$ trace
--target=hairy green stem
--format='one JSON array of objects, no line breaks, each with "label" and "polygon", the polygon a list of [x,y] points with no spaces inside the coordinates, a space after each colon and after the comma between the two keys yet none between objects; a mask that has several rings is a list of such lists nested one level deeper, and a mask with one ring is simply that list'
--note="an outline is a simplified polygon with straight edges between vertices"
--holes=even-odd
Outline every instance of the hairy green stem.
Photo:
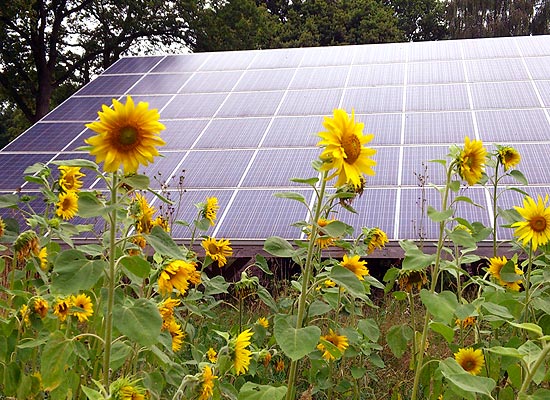
[{"label": "hairy green stem", "polygon": [[543,348],[532,368],[529,370],[527,375],[521,387],[517,398],[520,399],[522,395],[526,392],[534,376],[541,365],[545,361],[546,357],[550,351],[550,344],[545,344]]},{"label": "hairy green stem", "polygon": [[525,301],[523,318],[523,322],[527,322],[527,318],[528,314],[531,291],[530,288],[530,278],[532,269],[533,259],[533,255],[532,242],[529,248],[529,250],[528,267],[526,276],[525,289]]},{"label": "hairy green stem", "polygon": [[498,215],[497,210],[497,199],[498,177],[498,167],[501,162],[497,160],[495,169],[495,173],[493,191],[493,257],[497,257],[497,219]]}]

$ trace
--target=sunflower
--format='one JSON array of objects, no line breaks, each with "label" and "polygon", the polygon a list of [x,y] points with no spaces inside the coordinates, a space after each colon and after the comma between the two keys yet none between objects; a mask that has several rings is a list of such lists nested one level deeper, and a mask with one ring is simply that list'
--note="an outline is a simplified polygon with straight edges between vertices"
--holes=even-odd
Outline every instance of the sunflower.
[{"label": "sunflower", "polygon": [[283,359],[278,359],[276,363],[275,368],[276,372],[283,372],[285,369],[285,364]]},{"label": "sunflower", "polygon": [[[508,288],[514,291],[520,291],[520,285],[522,282],[522,278],[512,282],[504,281],[501,276],[501,271],[504,266],[509,262],[505,256],[501,257],[492,257],[489,261],[489,266],[488,271],[497,281],[500,285]],[[516,263],[514,266],[516,275],[523,275],[523,271],[518,268]]]},{"label": "sunflower", "polygon": [[40,267],[43,271],[47,271],[49,266],[48,257],[47,259],[48,255],[47,249],[48,248],[44,247],[40,249],[38,256],[40,263]]},{"label": "sunflower", "polygon": [[388,240],[386,233],[382,230],[376,227],[369,230],[364,242],[368,243],[368,247],[367,251],[370,255],[374,250],[378,249],[382,249],[387,244]]},{"label": "sunflower", "polygon": [[175,319],[172,319],[169,324],[167,329],[170,334],[172,338],[172,349],[175,353],[181,349],[183,341],[185,335],[183,332],[181,325],[177,323]]},{"label": "sunflower", "polygon": [[136,222],[136,231],[139,233],[150,233],[153,226],[153,216],[156,210],[153,206],[150,206],[147,200],[144,196],[139,193],[136,193],[131,205],[129,214]]},{"label": "sunflower", "polygon": [[201,381],[202,381],[200,392],[199,400],[207,400],[211,398],[213,394],[214,385],[214,381],[218,377],[214,375],[210,366],[206,365],[203,369],[202,377]]},{"label": "sunflower", "polygon": [[236,374],[239,375],[246,372],[250,364],[251,358],[251,351],[247,348],[251,343],[250,339],[253,334],[249,328],[248,330],[241,332],[233,342],[232,345],[234,349],[233,358],[233,363],[234,369]]},{"label": "sunflower", "polygon": [[355,116],[353,110],[351,117],[342,109],[335,109],[333,113],[333,118],[325,117],[323,123],[326,130],[318,134],[322,140],[317,144],[325,148],[320,156],[322,162],[321,171],[328,171],[335,169],[334,173],[326,179],[331,179],[338,175],[336,186],[339,187],[349,183],[356,187],[363,185],[361,180],[363,174],[370,175],[376,175],[372,168],[377,163],[369,157],[376,155],[376,150],[362,146],[371,141],[374,135],[364,135],[362,131],[365,124],[355,122]]},{"label": "sunflower", "polygon": [[21,233],[16,239],[14,243],[14,250],[17,254],[18,261],[23,261],[28,260],[31,254],[37,256],[40,254],[40,249],[39,240],[37,234],[32,230],[28,230]]},{"label": "sunflower", "polygon": [[466,371],[473,375],[478,375],[481,371],[484,364],[484,358],[482,350],[478,349],[474,350],[470,347],[471,348],[462,348],[458,350],[458,352],[454,353],[455,359],[460,366]]},{"label": "sunflower", "polygon": [[47,314],[49,307],[49,305],[47,301],[41,298],[35,298],[34,301],[33,306],[34,312],[40,316],[41,318],[45,318]]},{"label": "sunflower", "polygon": [[137,387],[132,385],[125,385],[120,388],[118,392],[118,398],[121,400],[145,400],[146,397],[145,397],[143,389]]},{"label": "sunflower", "polygon": [[5,222],[1,216],[0,219],[0,237],[2,237],[4,235],[6,227]]},{"label": "sunflower", "polygon": [[21,318],[22,323],[27,326],[30,326],[30,312],[29,307],[25,304],[23,305],[22,305],[19,311]]},{"label": "sunflower", "polygon": [[140,164],[146,166],[153,161],[153,157],[158,156],[157,146],[162,146],[166,144],[158,135],[160,131],[164,130],[165,126],[158,121],[160,117],[157,109],[148,109],[148,102],[139,102],[136,107],[131,97],[127,96],[126,105],[113,98],[113,109],[103,104],[102,109],[98,114],[100,120],[85,125],[90,129],[99,134],[85,140],[86,143],[92,146],[90,154],[96,156],[96,163],[104,162],[104,171],[109,172],[116,172],[122,164],[125,174],[136,173]]},{"label": "sunflower", "polygon": [[200,283],[200,272],[196,271],[195,264],[182,260],[176,260],[169,263],[160,274],[158,282],[159,291],[164,295],[170,294],[174,288],[178,290],[183,296],[189,287],[190,283],[196,284]]},{"label": "sunflower", "polygon": [[455,320],[455,324],[459,327],[463,329],[465,329],[471,326],[474,326],[476,322],[476,317],[472,316],[466,318],[462,320],[461,319],[457,319]]},{"label": "sunflower", "polygon": [[59,166],[58,168],[60,172],[59,183],[60,187],[66,192],[71,191],[79,191],[84,183],[80,179],[86,175],[80,171],[80,167]]},{"label": "sunflower", "polygon": [[151,223],[151,225],[152,227],[157,226],[161,227],[165,232],[170,232],[170,228],[169,223],[167,219],[161,216],[157,216]]},{"label": "sunflower", "polygon": [[211,363],[216,363],[218,358],[217,355],[217,353],[211,346],[208,351],[207,350],[206,355],[208,359]]},{"label": "sunflower", "polygon": [[[315,244],[316,243],[319,247],[319,248],[324,249],[330,246],[334,243],[334,238],[327,235],[322,231],[318,230]],[[328,220],[324,218],[320,218],[317,223],[320,228],[324,228],[335,220]],[[308,228],[308,238],[312,237],[311,236],[311,232],[312,228],[311,225]]]},{"label": "sunflower", "polygon": [[359,261],[360,257],[359,255],[355,255],[350,258],[344,253],[343,260],[340,264],[343,267],[349,270],[355,274],[359,280],[364,280],[363,276],[369,275],[369,271],[366,266],[367,262],[365,261]]},{"label": "sunflower", "polygon": [[504,167],[505,171],[519,164],[521,157],[519,153],[515,148],[508,146],[498,146],[497,154],[498,160]]},{"label": "sunflower", "polygon": [[539,194],[537,204],[531,197],[526,196],[523,201],[524,207],[513,206],[514,208],[524,219],[524,221],[515,222],[511,226],[516,228],[513,234],[523,241],[524,246],[530,241],[534,252],[536,251],[539,245],[545,245],[550,239],[550,209],[546,205],[548,201],[548,195],[546,195],[544,202]]},{"label": "sunflower", "polygon": [[[342,335],[338,335],[331,329],[329,329],[329,334],[321,336],[321,340],[322,339],[330,343],[339,349],[342,354],[349,346],[347,337]],[[322,357],[328,361],[336,359],[325,347],[322,343],[319,343],[316,348],[323,352]]]},{"label": "sunflower", "polygon": [[219,208],[218,200],[215,196],[207,198],[205,203],[200,204],[202,207],[200,211],[200,216],[205,219],[209,220],[211,226],[214,226],[217,216],[217,212]]},{"label": "sunflower", "polygon": [[74,191],[67,191],[59,194],[58,199],[56,214],[57,215],[65,220],[70,220],[75,216],[78,211],[78,193]]},{"label": "sunflower", "polygon": [[220,268],[224,266],[227,262],[227,257],[231,257],[233,253],[229,240],[225,239],[216,240],[216,239],[208,237],[208,238],[202,241],[201,245],[205,249],[206,255],[210,257],[213,261],[217,261]]},{"label": "sunflower", "polygon": [[470,141],[470,137],[465,137],[465,144],[457,159],[458,169],[459,175],[466,180],[469,185],[473,185],[481,179],[485,165],[487,152],[480,140],[476,140]]},{"label": "sunflower", "polygon": [[424,285],[428,283],[428,278],[426,272],[423,270],[400,270],[398,274],[398,282],[400,290],[410,292],[415,288],[419,291]]},{"label": "sunflower", "polygon": [[269,326],[269,322],[266,317],[261,317],[257,320],[257,324],[267,329]]},{"label": "sunflower", "polygon": [[54,305],[53,310],[53,314],[56,315],[61,322],[64,322],[69,314],[71,306],[71,297],[64,299],[58,299]]},{"label": "sunflower", "polygon": [[71,304],[73,308],[71,314],[78,318],[79,322],[83,322],[87,321],[89,317],[93,315],[93,304],[89,296],[83,293],[76,296],[71,296]]},{"label": "sunflower", "polygon": [[170,323],[174,318],[174,309],[181,304],[181,300],[169,297],[162,301],[158,306],[159,312],[163,320],[162,329],[167,329]]}]

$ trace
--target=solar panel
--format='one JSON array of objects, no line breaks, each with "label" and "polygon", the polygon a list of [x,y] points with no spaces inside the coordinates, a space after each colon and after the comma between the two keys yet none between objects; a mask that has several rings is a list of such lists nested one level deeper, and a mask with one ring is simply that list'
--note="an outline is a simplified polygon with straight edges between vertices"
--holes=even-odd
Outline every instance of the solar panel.
[{"label": "solar panel", "polygon": [[[304,236],[291,222],[309,218],[303,204],[272,196],[279,191],[298,191],[311,203],[315,193],[308,187],[288,180],[294,177],[305,178],[317,176],[310,163],[320,155],[318,132],[324,130],[322,119],[338,107],[355,112],[356,120],[365,124],[364,132],[375,134],[369,146],[377,150],[375,176],[367,178],[365,193],[353,203],[359,214],[355,215],[338,208],[338,217],[358,230],[363,226],[380,226],[394,242],[399,239],[435,239],[438,229],[424,214],[427,204],[439,206],[439,194],[424,183],[443,184],[445,168],[428,160],[445,159],[452,144],[462,145],[465,136],[482,139],[491,152],[495,143],[514,145],[522,155],[521,169],[532,186],[522,188],[533,195],[549,193],[550,181],[545,162],[550,146],[550,36],[520,37],[291,49],[260,50],[122,58],[2,150],[0,160],[5,169],[0,176],[0,193],[35,192],[38,186],[23,181],[23,172],[28,165],[74,158],[94,159],[78,149],[93,133],[83,125],[95,119],[103,104],[110,105],[113,98],[125,101],[126,94],[159,110],[165,129],[160,135],[166,142],[154,164],[139,169],[150,177],[152,187],[178,200],[171,209],[161,205],[174,219],[193,220],[197,211],[193,205],[215,195],[221,205],[217,226],[210,228],[207,234],[230,238],[245,247],[275,234],[291,239]],[[471,197],[483,207],[459,206],[460,215],[489,224],[491,206],[489,192],[478,185],[460,193]],[[521,194],[508,191],[499,198],[502,209],[521,204]],[[177,240],[190,239],[189,228],[175,224],[171,232]],[[104,191],[105,183],[87,175],[84,186]],[[498,227],[499,238],[510,238],[510,230]],[[516,184],[508,178],[503,183]],[[178,190],[181,181],[185,192]]]}]

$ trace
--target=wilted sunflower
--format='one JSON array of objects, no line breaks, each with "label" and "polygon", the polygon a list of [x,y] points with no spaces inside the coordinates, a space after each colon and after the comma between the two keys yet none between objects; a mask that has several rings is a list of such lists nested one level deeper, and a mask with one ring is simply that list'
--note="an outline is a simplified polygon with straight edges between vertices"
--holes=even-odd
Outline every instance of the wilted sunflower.
[{"label": "wilted sunflower", "polygon": [[214,197],[207,198],[205,203],[200,203],[201,207],[200,212],[200,216],[205,219],[209,220],[211,226],[214,226],[217,215],[217,211],[219,210],[218,199]]},{"label": "wilted sunflower", "polygon": [[482,141],[476,140],[471,141],[469,137],[465,137],[465,144],[457,159],[458,171],[460,175],[469,185],[473,185],[480,180],[485,167],[487,151],[483,146]]},{"label": "wilted sunflower", "polygon": [[67,191],[59,194],[58,199],[56,214],[57,215],[65,220],[70,220],[75,216],[78,211],[78,193],[74,191]]},{"label": "wilted sunflower", "polygon": [[503,165],[505,171],[519,164],[521,157],[519,153],[515,148],[508,146],[498,146],[497,153],[498,158],[499,162]]},{"label": "wilted sunflower", "polygon": [[466,371],[473,375],[478,375],[481,371],[484,364],[484,358],[483,353],[481,349],[474,350],[473,348],[462,348],[458,350],[458,352],[454,353],[455,359],[460,366]]},{"label": "wilted sunflower", "polygon": [[60,172],[59,183],[60,187],[66,192],[71,191],[79,191],[84,183],[80,179],[86,175],[80,171],[80,167],[59,166],[58,168]]},{"label": "wilted sunflower", "polygon": [[[339,335],[335,333],[332,329],[329,329],[329,334],[321,336],[321,339],[331,343],[340,350],[342,354],[349,346],[347,337],[343,335]],[[316,348],[323,352],[322,357],[328,361],[335,360],[335,358],[325,347],[322,343],[319,343]]]},{"label": "wilted sunflower", "polygon": [[17,254],[18,261],[23,261],[28,260],[31,254],[37,256],[40,254],[40,248],[38,236],[33,230],[28,230],[21,233],[16,239],[14,243],[14,250]]},{"label": "wilted sunflower", "polygon": [[364,280],[363,276],[369,275],[369,271],[366,266],[367,262],[365,261],[359,261],[361,256],[357,255],[352,256],[351,258],[344,254],[343,261],[339,264],[343,267],[349,270],[355,274],[359,280]]},{"label": "wilted sunflower", "polygon": [[211,398],[213,394],[214,384],[215,379],[218,377],[214,375],[212,370],[210,366],[206,365],[203,369],[201,380],[201,384],[199,400],[207,400]]},{"label": "wilted sunflower", "polygon": [[426,272],[423,270],[400,270],[398,274],[398,283],[400,287],[400,290],[410,292],[415,288],[416,288],[419,292],[423,285],[428,284],[428,278]]},{"label": "wilted sunflower", "polygon": [[33,308],[35,313],[39,315],[41,318],[45,318],[47,314],[49,308],[49,304],[48,303],[45,299],[39,297],[34,299]]},{"label": "wilted sunflower", "polygon": [[233,365],[236,376],[246,372],[250,364],[251,358],[251,351],[247,348],[251,342],[250,338],[252,337],[253,333],[249,328],[239,334],[231,343],[233,350]]},{"label": "wilted sunflower", "polygon": [[536,251],[539,245],[545,245],[550,239],[550,209],[546,205],[548,201],[548,196],[547,194],[543,202],[542,198],[539,194],[537,204],[531,197],[526,196],[523,201],[523,208],[514,205],[514,209],[523,217],[524,221],[515,222],[511,226],[515,229],[514,234],[518,239],[523,241],[524,246],[531,242],[532,250]]},{"label": "wilted sunflower", "polygon": [[172,319],[169,324],[167,329],[170,334],[172,338],[172,349],[175,353],[181,349],[185,335],[180,324],[177,323],[175,319]]},{"label": "wilted sunflower", "polygon": [[82,293],[76,296],[71,296],[71,306],[72,304],[71,314],[78,318],[79,322],[83,322],[87,321],[89,317],[93,315],[93,304],[90,297]]},{"label": "wilted sunflower", "polygon": [[112,400],[144,400],[148,397],[145,396],[146,392],[147,391],[138,385],[139,380],[131,380],[125,377],[119,378],[110,385],[110,390],[112,394]]},{"label": "wilted sunflower", "polygon": [[165,142],[157,135],[166,127],[158,121],[160,117],[157,109],[148,109],[148,103],[140,102],[135,107],[133,99],[129,95],[125,105],[113,98],[113,109],[103,104],[102,109],[98,114],[100,120],[85,125],[90,129],[99,134],[84,141],[91,146],[90,154],[96,156],[96,163],[104,162],[104,171],[109,172],[116,172],[122,164],[125,174],[136,173],[140,164],[146,166],[153,161],[153,157],[160,155],[156,147],[165,145]]},{"label": "wilted sunflower", "polygon": [[369,230],[365,238],[364,243],[368,243],[368,247],[367,251],[369,255],[375,250],[384,248],[388,240],[386,233],[382,230],[376,227]]},{"label": "wilted sunflower", "polygon": [[[503,280],[501,276],[501,270],[508,262],[507,258],[505,256],[501,257],[494,257],[490,258],[488,271],[497,281],[500,285],[508,288],[514,291],[520,291],[520,284],[522,283],[522,279],[519,279],[513,282],[508,282]],[[516,263],[514,266],[516,275],[523,275],[523,271],[518,268]]]},{"label": "wilted sunflower", "polygon": [[196,271],[195,264],[182,260],[176,260],[169,263],[160,274],[158,281],[158,287],[161,294],[166,295],[172,293],[174,288],[178,290],[183,296],[189,287],[190,283],[196,284],[200,283],[200,272]]},{"label": "wilted sunflower", "polygon": [[363,132],[364,123],[355,123],[355,116],[353,110],[351,117],[342,109],[335,109],[333,113],[333,117],[325,117],[323,123],[326,130],[318,134],[322,140],[317,144],[325,148],[320,156],[322,163],[321,170],[326,171],[335,170],[333,174],[328,177],[328,179],[338,176],[335,186],[339,187],[349,183],[356,187],[363,185],[361,180],[363,174],[370,175],[375,175],[375,171],[371,168],[377,164],[371,158],[377,151],[363,146],[374,138],[373,134],[364,135]]},{"label": "wilted sunflower", "polygon": [[58,299],[54,305],[53,308],[53,314],[56,315],[61,322],[64,322],[69,314],[71,306],[71,297],[64,299]]},{"label": "wilted sunflower", "polygon": [[277,360],[275,367],[276,372],[283,372],[285,369],[285,365],[284,360],[280,358],[280,359]]},{"label": "wilted sunflower", "polygon": [[218,358],[217,355],[217,353],[211,346],[208,351],[207,350],[206,355],[208,359],[211,363],[216,363]]},{"label": "wilted sunflower", "polygon": [[476,322],[476,317],[472,316],[466,318],[462,320],[461,319],[457,319],[455,320],[455,324],[459,327],[463,329],[465,329],[471,326],[474,326]]},{"label": "wilted sunflower", "polygon": [[229,240],[224,239],[217,240],[209,237],[201,242],[202,247],[205,249],[206,255],[210,257],[213,261],[217,261],[220,268],[224,266],[227,262],[227,257],[231,257],[233,253]]}]

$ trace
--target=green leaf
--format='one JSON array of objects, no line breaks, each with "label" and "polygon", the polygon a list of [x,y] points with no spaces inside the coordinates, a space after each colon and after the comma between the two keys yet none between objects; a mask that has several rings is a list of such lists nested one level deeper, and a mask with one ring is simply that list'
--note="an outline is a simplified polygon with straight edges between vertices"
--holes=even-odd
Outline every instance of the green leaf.
[{"label": "green leaf", "polygon": [[363,319],[358,321],[357,326],[358,331],[364,336],[373,342],[377,342],[380,336],[380,330],[374,319],[370,318],[368,319]]},{"label": "green leaf", "polygon": [[453,213],[453,209],[449,209],[442,211],[438,211],[433,207],[428,205],[427,212],[428,217],[433,221],[436,222],[440,222],[446,220],[451,217]]},{"label": "green leaf", "polygon": [[256,293],[262,302],[266,305],[274,312],[278,312],[279,310],[278,306],[276,302],[271,295],[268,290],[266,290],[263,286],[259,286],[257,289]]},{"label": "green leaf", "polygon": [[307,205],[306,200],[303,195],[299,194],[301,193],[292,192],[288,191],[290,192],[278,192],[274,194],[275,197],[280,198],[295,200]]},{"label": "green leaf", "polygon": [[453,328],[449,327],[449,326],[439,322],[434,322],[432,321],[429,325],[430,329],[433,331],[442,335],[448,343],[452,343],[454,336],[454,332]]},{"label": "green leaf", "polygon": [[156,252],[162,255],[181,260],[185,258],[183,253],[181,249],[174,241],[168,233],[158,226],[154,226],[150,234],[146,236],[146,240],[153,248]]},{"label": "green leaf", "polygon": [[52,277],[51,289],[54,294],[65,295],[73,294],[83,290],[87,290],[93,287],[100,278],[107,265],[106,261],[99,259],[92,260],[87,258],[85,254],[75,249],[71,249],[60,253],[55,259]]},{"label": "green leaf", "polygon": [[500,271],[500,275],[501,279],[505,282],[517,282],[517,281],[522,279],[522,276],[516,274],[516,264],[513,259],[507,261]]},{"label": "green leaf", "polygon": [[94,162],[89,160],[83,159],[72,159],[70,160],[55,160],[50,163],[56,165],[60,166],[77,167],[78,167],[90,169],[95,170],[99,170],[99,169],[98,165]]},{"label": "green leaf", "polygon": [[257,384],[250,382],[246,382],[241,388],[238,395],[238,400],[262,400],[266,399],[275,400],[280,400],[284,398],[286,394],[287,390],[287,386],[282,386],[276,387],[268,385],[263,385]]},{"label": "green leaf", "polygon": [[127,299],[125,304],[121,305],[115,305],[113,313],[113,319],[114,325],[119,331],[130,339],[135,341],[144,346],[150,346],[156,343],[160,334],[162,325],[162,318],[158,310],[157,305],[150,300],[141,298],[136,300]]},{"label": "green leaf", "polygon": [[505,356],[517,358],[522,358],[525,356],[515,348],[506,347],[500,346],[495,346],[493,347],[487,348],[487,351],[503,356]]},{"label": "green leaf", "polygon": [[543,337],[543,332],[541,327],[533,323],[516,323],[511,321],[507,321],[509,324],[515,327],[534,333],[539,337]]},{"label": "green leaf", "polygon": [[213,295],[225,293],[228,293],[228,288],[230,285],[230,283],[226,282],[222,275],[218,275],[212,278],[207,278],[209,277],[203,275],[202,282],[205,288],[204,295]]},{"label": "green leaf", "polygon": [[441,374],[447,379],[462,390],[467,392],[484,394],[490,396],[492,390],[496,387],[496,382],[492,379],[480,376],[475,376],[467,372],[458,364],[454,358],[448,358],[439,362]]},{"label": "green leaf", "polygon": [[122,341],[118,341],[112,344],[111,353],[110,366],[113,371],[117,370],[121,367],[131,354],[132,348]]},{"label": "green leaf", "polygon": [[332,267],[329,278],[341,286],[345,287],[349,292],[353,296],[359,298],[365,298],[365,288],[363,284],[353,272],[346,268],[339,265],[336,265]]},{"label": "green leaf", "polygon": [[132,274],[140,278],[144,278],[148,277],[151,269],[150,263],[141,256],[126,256],[120,259],[120,264],[128,271]]},{"label": "green leaf", "polygon": [[291,178],[290,181],[292,182],[306,184],[314,187],[319,180],[319,178],[315,178],[307,178],[306,179],[302,178]]},{"label": "green leaf", "polygon": [[402,247],[405,252],[405,254],[402,265],[402,270],[420,270],[425,268],[429,266],[434,263],[435,259],[435,255],[424,254],[413,241],[409,240],[404,240],[399,242],[400,246]]},{"label": "green leaf", "polygon": [[505,319],[511,319],[515,317],[509,312],[509,311],[506,307],[493,303],[486,301],[482,303],[481,302],[481,306],[487,310],[490,313]]},{"label": "green leaf", "polygon": [[365,367],[361,367],[353,366],[351,368],[351,373],[353,378],[356,379],[361,379],[366,374],[367,370]]},{"label": "green leaf", "polygon": [[453,243],[464,248],[469,249],[473,249],[477,248],[475,240],[470,233],[462,229],[456,229],[449,233],[449,236]]},{"label": "green leaf", "polygon": [[72,341],[65,338],[62,332],[58,331],[54,331],[49,337],[48,341],[44,347],[40,359],[42,382],[45,391],[51,391],[61,384],[65,377],[65,370],[72,366],[68,365],[70,356],[73,354],[73,350],[74,345]]},{"label": "green leaf", "polygon": [[456,196],[453,201],[456,203],[457,202],[465,202],[469,204],[473,205],[477,207],[482,207],[481,205],[474,202],[473,200],[466,196]]},{"label": "green leaf", "polygon": [[111,208],[106,206],[97,196],[97,195],[91,192],[80,192],[78,198],[78,215],[84,218],[90,218],[100,216],[105,216],[110,212]]},{"label": "green leaf", "polygon": [[5,208],[16,207],[19,201],[19,196],[14,194],[6,194],[0,196],[0,208]]},{"label": "green leaf", "polygon": [[268,238],[267,238],[264,244],[264,250],[273,255],[277,257],[281,257],[285,258],[292,257],[295,253],[293,246],[289,242],[282,238],[277,236],[273,236]]},{"label": "green leaf", "polygon": [[308,312],[308,316],[310,317],[323,315],[329,312],[333,309],[330,305],[320,300],[315,300],[310,306]]},{"label": "green leaf", "polygon": [[426,307],[429,312],[436,320],[445,322],[448,326],[452,323],[455,311],[459,305],[456,296],[456,294],[450,291],[444,291],[440,293],[432,293],[425,289],[421,289],[420,295],[422,302]]},{"label": "green leaf", "polygon": [[150,184],[150,180],[148,176],[137,174],[132,174],[134,175],[125,176],[121,178],[121,183],[129,186],[134,189],[139,190],[145,190],[149,188]]},{"label": "green leaf", "polygon": [[394,325],[389,329],[387,333],[386,338],[387,343],[395,357],[401,358],[405,352],[409,349],[409,343],[412,338],[414,333],[411,327],[407,325]]},{"label": "green leaf", "polygon": [[340,221],[336,221],[336,220],[329,223],[325,226],[320,229],[323,232],[329,236],[334,238],[339,237],[341,237],[348,233],[350,233],[350,228],[353,229],[351,226]]},{"label": "green leaf", "polygon": [[82,385],[81,388],[84,393],[89,400],[104,400],[104,399],[103,395],[99,392],[95,390]]},{"label": "green leaf", "polygon": [[267,263],[267,260],[262,255],[258,254],[255,257],[255,263],[254,265],[261,269],[265,274],[269,275],[273,275],[273,273],[271,272]]},{"label": "green leaf", "polygon": [[315,350],[321,335],[321,330],[316,326],[308,326],[303,328],[297,329],[291,325],[292,318],[288,315],[279,314],[274,317],[274,335],[277,343],[285,354],[294,361],[298,360]]},{"label": "green leaf", "polygon": [[522,172],[518,170],[511,170],[509,173],[509,175],[513,177],[516,181],[524,185],[528,185],[528,182],[526,178]]}]

